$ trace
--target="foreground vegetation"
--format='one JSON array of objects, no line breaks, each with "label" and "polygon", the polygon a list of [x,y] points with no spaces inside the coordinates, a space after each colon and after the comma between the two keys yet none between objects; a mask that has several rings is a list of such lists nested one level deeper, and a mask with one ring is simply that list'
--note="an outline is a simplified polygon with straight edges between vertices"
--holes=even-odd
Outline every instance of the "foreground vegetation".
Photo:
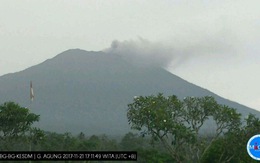
[{"label": "foreground vegetation", "polygon": [[[200,162],[204,163],[213,162],[232,162],[236,163],[241,162],[246,163],[251,162],[255,162],[247,153],[246,145],[248,140],[254,135],[259,134],[260,128],[260,119],[251,114],[242,120],[241,114],[236,112],[236,109],[223,105],[217,103],[214,98],[209,96],[203,97],[187,97],[180,101],[175,95],[166,97],[159,93],[157,96],[136,97],[133,103],[128,105],[128,112],[127,117],[132,128],[138,130],[143,136],[147,135],[151,136],[153,141],[161,142],[171,156],[174,162]],[[208,127],[203,129],[204,126],[210,126]]]},{"label": "foreground vegetation", "polygon": [[[140,133],[135,134],[131,132],[119,138],[114,138],[103,135],[86,135],[82,133],[75,135],[68,133],[61,134],[53,132],[48,132],[31,126],[34,122],[39,121],[40,116],[30,112],[29,109],[22,107],[13,102],[9,102],[5,103],[0,106],[0,151],[138,151],[138,162],[167,162],[171,163],[178,162],[198,162],[202,163],[213,162],[224,162],[245,163],[256,162],[247,155],[246,147],[247,141],[254,135],[258,134],[260,130],[260,119],[250,114],[246,118],[242,118],[240,114],[236,112],[236,109],[221,105],[216,102],[213,97],[188,97],[181,101],[175,96],[164,97],[161,93],[156,96],[142,96],[136,97],[132,103],[128,105],[128,110],[127,117],[132,128]],[[211,133],[208,128],[203,128],[207,123],[211,124]]]}]

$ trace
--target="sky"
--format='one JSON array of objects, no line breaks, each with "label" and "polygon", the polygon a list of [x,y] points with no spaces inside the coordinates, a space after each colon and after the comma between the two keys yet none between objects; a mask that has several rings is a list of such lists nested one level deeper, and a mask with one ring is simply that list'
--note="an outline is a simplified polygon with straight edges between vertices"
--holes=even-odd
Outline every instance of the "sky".
[{"label": "sky", "polygon": [[256,109],[260,111],[260,77],[259,73],[260,67],[260,0],[254,0],[137,0],[22,0],[0,0],[0,75],[16,72],[40,63],[47,59],[51,58],[64,51],[70,49],[78,48],[90,51],[112,51],[117,52],[130,59],[145,65],[156,64],[163,67],[184,79],[226,98]]}]

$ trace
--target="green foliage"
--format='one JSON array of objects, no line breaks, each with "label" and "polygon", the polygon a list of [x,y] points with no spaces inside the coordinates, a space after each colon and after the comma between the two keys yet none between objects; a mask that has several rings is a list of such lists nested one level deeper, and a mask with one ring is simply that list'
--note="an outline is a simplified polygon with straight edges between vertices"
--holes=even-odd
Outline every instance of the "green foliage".
[{"label": "green foliage", "polygon": [[219,107],[216,101],[211,97],[208,96],[204,97],[200,97],[202,98],[194,97],[188,97],[184,98],[183,102],[183,107],[179,108],[185,113],[181,115],[190,126],[192,131],[194,131],[197,135],[199,131],[199,130],[204,123],[208,118],[214,114],[215,110]]},{"label": "green foliage", "polygon": [[137,134],[135,134],[131,132],[129,132],[123,137],[120,143],[120,150],[127,151],[137,151],[138,155],[138,162],[145,163],[155,163],[153,162],[160,163],[167,163],[167,162],[171,163],[174,161],[173,160],[169,154],[162,148],[160,143],[158,142],[152,142],[151,144],[151,140],[148,138],[146,138]]},{"label": "green foliage", "polygon": [[[28,141],[27,137],[30,133],[32,137],[33,132],[30,131],[36,131],[31,126],[34,122],[39,121],[39,115],[36,115],[32,113],[30,113],[29,109],[22,107],[17,104],[13,102],[7,102],[1,105],[0,106],[0,141],[1,145],[0,149],[3,150],[16,150],[14,149],[20,150],[27,146],[23,145],[25,144],[23,143]],[[28,147],[26,150],[30,149]]]},{"label": "green foliage", "polygon": [[[237,113],[235,109],[227,106],[218,104],[213,97],[208,96],[204,97],[187,97],[182,101],[175,96],[164,97],[162,93],[155,96],[147,96],[145,97],[141,96],[134,99],[134,102],[128,105],[128,111],[127,116],[132,129],[135,129],[139,131],[144,135],[151,135],[153,140],[162,142],[166,148],[176,162],[200,162],[201,158],[205,159],[211,151],[218,149],[219,155],[213,155],[221,161],[230,160],[235,156],[232,152],[222,152],[226,151],[216,146],[228,145],[229,139],[232,139],[232,134],[240,132],[241,126],[241,114]],[[208,119],[212,119],[215,123],[215,132],[212,137],[202,137],[200,134],[201,127],[205,124]],[[218,138],[228,135],[223,140]]]},{"label": "green foliage", "polygon": [[251,114],[250,114],[245,118],[246,124],[246,125],[244,129],[245,132],[247,136],[251,136],[254,135],[259,134],[260,130],[260,119]]},{"label": "green foliage", "polygon": [[[241,115],[233,108],[223,105],[217,104],[213,97],[188,97],[181,101],[175,96],[164,97],[161,93],[156,96],[136,97],[133,103],[128,105],[128,110],[127,117],[132,128],[140,131],[140,135],[129,132],[119,142],[104,135],[99,136],[93,135],[89,137],[82,133],[75,136],[70,133],[59,134],[54,132],[49,132],[43,131],[37,128],[31,127],[34,122],[39,120],[39,116],[32,113],[26,108],[21,107],[17,104],[10,102],[0,105],[0,150],[11,150],[54,151],[115,151],[119,150],[130,151],[137,151],[138,155],[138,162],[152,162],[164,163],[185,162],[199,162],[203,163],[212,162],[245,163],[256,162],[247,154],[246,147],[247,141],[254,135],[259,134],[260,128],[260,119],[252,114],[248,115],[241,123]],[[202,127],[211,118],[215,123],[215,132],[210,135],[202,135],[200,131]]]},{"label": "green foliage", "polygon": [[149,149],[139,149],[137,150],[138,154],[138,162],[143,163],[173,163],[174,161],[169,154],[165,153],[166,152],[161,152],[155,149],[151,149],[147,148]]},{"label": "green foliage", "polygon": [[31,126],[34,122],[39,121],[39,116],[29,112],[29,109],[22,107],[21,107],[17,104],[13,102],[7,102],[2,105],[0,105],[0,136],[3,137],[11,137],[20,136],[25,134],[25,132],[29,131]]},{"label": "green foliage", "polygon": [[246,146],[247,142],[250,138],[246,137],[246,135],[244,135],[242,129],[241,131],[234,133],[230,133],[217,139],[213,142],[209,148],[205,153],[201,159],[201,163],[215,162],[232,163],[240,163],[238,162],[245,163],[250,163],[257,162],[250,157],[247,152]]},{"label": "green foliage", "polygon": [[145,142],[141,136],[140,138],[137,134],[133,134],[132,132],[130,132],[126,134],[122,139],[120,143],[120,148],[123,150],[133,150],[133,151],[144,146]]},{"label": "green foliage", "polygon": [[224,105],[225,106],[219,105],[220,106],[216,109],[214,114],[213,117],[217,125],[217,134],[220,134],[224,132],[224,130],[227,130],[228,132],[232,132],[237,130],[241,125],[241,114],[237,113],[235,109],[229,107]]}]

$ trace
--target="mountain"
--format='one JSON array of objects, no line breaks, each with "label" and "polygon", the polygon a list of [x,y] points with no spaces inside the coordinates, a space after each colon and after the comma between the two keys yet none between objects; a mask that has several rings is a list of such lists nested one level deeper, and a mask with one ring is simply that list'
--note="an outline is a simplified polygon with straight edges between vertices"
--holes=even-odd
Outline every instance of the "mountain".
[{"label": "mountain", "polygon": [[[77,49],[68,50],[40,64],[19,72],[5,75],[0,77],[0,103],[8,101],[14,101],[23,106],[29,107],[33,113],[40,114],[40,121],[35,125],[47,131],[80,133],[83,132],[88,135],[97,134],[120,135],[124,134],[130,130],[130,126],[128,124],[126,115],[127,111],[127,104],[132,102],[134,96],[156,94],[161,92],[167,95],[176,95],[180,98],[187,96],[203,96],[210,95],[216,98],[219,103],[225,104],[235,108],[245,116],[250,112],[259,116],[260,112],[223,98],[207,90],[190,83],[167,71],[162,68],[138,66],[127,61],[115,54],[100,52],[86,51]],[[29,87],[30,81],[32,79],[35,97],[34,101],[31,103],[29,97]]]}]

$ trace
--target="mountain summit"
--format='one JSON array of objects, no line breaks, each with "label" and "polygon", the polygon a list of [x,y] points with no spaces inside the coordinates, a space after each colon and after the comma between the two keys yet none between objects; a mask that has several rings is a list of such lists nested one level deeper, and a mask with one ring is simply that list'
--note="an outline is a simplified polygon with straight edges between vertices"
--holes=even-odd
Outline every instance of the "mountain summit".
[{"label": "mountain summit", "polygon": [[[249,113],[260,115],[259,112],[234,102],[225,99],[207,90],[190,83],[171,73],[159,67],[147,67],[137,66],[123,59],[119,55],[103,52],[90,52],[78,49],[68,50],[40,64],[19,72],[5,75],[0,77],[0,102],[13,101],[29,108],[35,113],[40,115],[40,121],[37,126],[48,131],[77,133],[82,132],[88,135],[97,134],[122,135],[130,130],[126,117],[127,109],[127,104],[131,103],[134,96],[147,95],[156,94],[160,92],[166,95],[176,95],[180,98],[187,96],[202,96],[211,95],[220,103],[236,108],[245,116]],[[31,103],[29,95],[30,87],[30,79],[33,83],[35,100]]]}]

